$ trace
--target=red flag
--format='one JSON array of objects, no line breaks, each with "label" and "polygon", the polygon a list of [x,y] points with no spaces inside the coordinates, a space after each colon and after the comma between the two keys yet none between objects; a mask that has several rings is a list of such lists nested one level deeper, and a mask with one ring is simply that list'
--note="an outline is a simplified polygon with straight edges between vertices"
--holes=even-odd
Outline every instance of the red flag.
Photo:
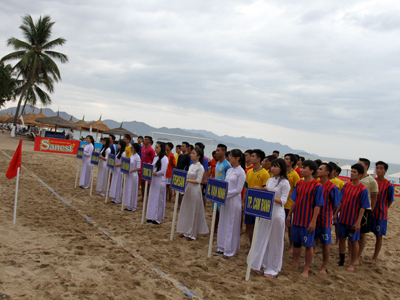
[{"label": "red flag", "polygon": [[22,148],[22,140],[21,138],[18,146],[11,161],[8,169],[6,175],[7,178],[10,179],[16,176],[17,176],[17,169],[21,167]]}]

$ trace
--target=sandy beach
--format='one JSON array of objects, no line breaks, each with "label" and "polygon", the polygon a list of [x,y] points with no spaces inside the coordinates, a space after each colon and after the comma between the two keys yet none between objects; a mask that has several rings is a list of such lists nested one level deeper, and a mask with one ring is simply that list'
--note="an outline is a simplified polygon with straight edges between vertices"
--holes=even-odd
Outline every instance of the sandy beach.
[{"label": "sandy beach", "polygon": [[[24,167],[21,174],[18,203],[17,226],[12,224],[15,184],[16,178],[9,180],[4,176],[19,139],[11,139],[8,133],[0,133],[0,168],[3,174],[0,178],[1,207],[0,238],[0,292],[10,295],[11,299],[186,299],[188,291],[203,299],[311,299],[400,299],[400,279],[398,268],[400,264],[400,208],[396,200],[389,211],[388,232],[377,263],[370,263],[374,248],[375,236],[370,232],[361,262],[355,273],[348,273],[345,268],[330,267],[328,275],[323,276],[319,274],[323,254],[317,253],[308,280],[301,278],[300,271],[287,271],[292,259],[288,252],[287,239],[282,271],[276,279],[269,280],[252,272],[249,282],[245,282],[246,266],[246,255],[240,252],[236,257],[226,260],[216,257],[207,258],[209,235],[201,235],[197,241],[189,242],[176,236],[173,242],[169,240],[172,222],[173,204],[167,203],[165,219],[161,226],[146,223],[141,225],[142,205],[140,201],[136,212],[121,212],[120,205],[104,204],[104,198],[96,195],[89,197],[89,190],[74,189],[77,161],[73,155],[49,154],[33,152],[34,142],[23,140],[22,163]],[[338,246],[332,244],[330,263],[338,260]],[[211,204],[207,203],[206,217],[210,228],[212,212]],[[250,246],[244,237],[241,241],[241,250]]]}]

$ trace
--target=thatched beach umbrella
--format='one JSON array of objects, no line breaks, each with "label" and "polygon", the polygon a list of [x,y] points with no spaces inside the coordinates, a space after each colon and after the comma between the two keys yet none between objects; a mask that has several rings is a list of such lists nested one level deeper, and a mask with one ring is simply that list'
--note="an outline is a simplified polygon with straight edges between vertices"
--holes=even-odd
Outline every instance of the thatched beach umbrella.
[{"label": "thatched beach umbrella", "polygon": [[23,115],[23,118],[25,125],[34,126],[38,125],[38,123],[34,120],[38,117],[34,114],[33,110],[31,113]]},{"label": "thatched beach umbrella", "polygon": [[110,130],[110,128],[105,124],[101,121],[101,115],[98,121],[95,121],[82,126],[80,127],[84,130],[90,131],[90,128],[92,132],[96,132],[96,141],[97,139],[98,133],[102,133],[105,131]]},{"label": "thatched beach umbrella", "polygon": [[[11,113],[11,115],[7,120],[6,119],[4,123],[13,123],[14,121],[14,117]],[[20,115],[18,115],[17,118],[17,124],[21,124]]]},{"label": "thatched beach umbrella", "polygon": [[11,117],[13,116],[11,114],[10,116],[7,112],[7,114],[5,114],[1,116],[0,117],[0,123],[5,123],[5,121]]},{"label": "thatched beach umbrella", "polygon": [[74,124],[69,123],[67,120],[66,120],[58,116],[60,115],[58,113],[57,116],[51,117],[39,118],[35,119],[35,121],[48,125],[53,125],[55,126],[55,130],[57,130],[57,127],[64,128],[70,128],[75,129],[78,127]]},{"label": "thatched beach umbrella", "polygon": [[139,136],[122,127],[123,123],[121,123],[120,127],[109,130],[103,132],[104,134],[108,134],[119,135],[120,137],[125,134],[129,134],[132,137],[137,137]]}]

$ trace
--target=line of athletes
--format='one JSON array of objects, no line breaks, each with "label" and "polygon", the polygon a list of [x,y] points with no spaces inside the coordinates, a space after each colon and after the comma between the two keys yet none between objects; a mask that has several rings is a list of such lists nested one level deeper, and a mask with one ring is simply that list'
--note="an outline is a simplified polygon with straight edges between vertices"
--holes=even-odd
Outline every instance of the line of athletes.
[{"label": "line of athletes", "polygon": [[[394,200],[394,186],[384,178],[389,166],[383,161],[376,162],[377,179],[373,178],[367,174],[370,163],[368,159],[360,158],[358,163],[351,166],[351,181],[345,184],[337,177],[342,170],[334,162],[324,163],[320,160],[312,161],[294,154],[285,154],[283,159],[279,158],[279,152],[274,150],[273,155],[267,155],[260,149],[248,150],[243,154],[238,148],[228,152],[226,145],[219,144],[213,154],[212,159],[203,156],[204,146],[200,141],[193,146],[186,142],[176,147],[176,155],[172,154],[173,144],[157,142],[156,153],[152,148],[153,140],[147,135],[141,145],[142,137],[138,137],[139,151],[142,161],[155,164],[160,156],[168,158],[168,166],[160,167],[167,162],[159,164],[158,170],[165,169],[164,174],[159,174],[166,178],[166,193],[157,199],[164,198],[154,209],[158,213],[160,204],[164,207],[154,223],[160,224],[165,215],[165,200],[170,203],[173,191],[169,188],[173,167],[191,172],[194,177],[188,185],[200,185],[204,197],[206,184],[208,176],[229,182],[227,206],[218,209],[222,216],[218,232],[218,250],[213,254],[221,255],[226,259],[234,256],[239,247],[241,225],[244,219],[247,234],[251,246],[255,217],[240,214],[242,221],[237,222],[238,215],[233,205],[228,205],[229,199],[233,200],[234,190],[240,183],[243,187],[240,193],[242,212],[247,188],[273,190],[280,198],[276,197],[272,221],[262,220],[257,238],[252,268],[267,277],[276,277],[281,270],[284,241],[285,221],[290,243],[289,253],[293,253],[293,263],[290,269],[298,269],[302,245],[306,248],[305,263],[302,276],[307,277],[314,255],[314,237],[322,244],[323,265],[320,272],[326,275],[329,258],[329,246],[332,242],[330,225],[335,224],[336,232],[336,240],[339,244],[340,259],[337,265],[344,266],[347,237],[349,242],[349,262],[348,271],[354,271],[354,267],[360,263],[360,258],[366,243],[366,234],[371,231],[376,235],[376,244],[372,261],[376,261],[382,245],[382,236],[386,234],[388,209]],[[178,232],[189,240],[196,240],[197,234],[208,233],[208,228],[204,228],[204,210],[200,218],[191,217],[186,226],[180,226],[178,217]],[[123,144],[133,144],[130,137],[126,135]],[[192,216],[199,216],[198,207],[193,206],[188,209],[196,209]],[[191,232],[186,232],[179,227],[187,227]],[[132,147],[127,146],[124,150],[130,152]],[[245,174],[243,178],[240,171],[241,167]],[[142,181],[142,195],[145,186]],[[124,153],[128,158],[131,153]],[[193,224],[198,220],[201,224]],[[206,202],[203,197],[204,207]]]}]

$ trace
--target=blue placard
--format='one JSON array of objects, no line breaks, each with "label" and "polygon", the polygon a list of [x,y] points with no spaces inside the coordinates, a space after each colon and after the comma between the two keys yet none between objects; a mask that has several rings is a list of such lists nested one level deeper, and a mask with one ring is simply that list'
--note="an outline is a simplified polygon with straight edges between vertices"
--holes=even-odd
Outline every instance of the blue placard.
[{"label": "blue placard", "polygon": [[99,162],[99,153],[95,152],[92,152],[91,160],[91,164],[94,165],[98,166]]},{"label": "blue placard", "polygon": [[77,155],[75,156],[79,159],[82,159],[83,155],[84,148],[80,147],[79,147],[77,151]]},{"label": "blue placard", "polygon": [[174,169],[173,168],[172,174],[170,188],[179,192],[184,193],[185,191],[186,184],[187,180],[187,172],[182,170]]},{"label": "blue placard", "polygon": [[273,209],[275,196],[275,192],[265,191],[266,190],[247,189],[245,206],[244,211],[245,214],[254,216],[266,219],[271,220],[272,213]]},{"label": "blue placard", "polygon": [[225,205],[226,200],[228,191],[228,182],[208,177],[207,181],[207,185],[206,190],[205,199],[213,201],[223,205]]},{"label": "blue placard", "polygon": [[130,171],[130,158],[122,157],[121,162],[121,173],[126,174],[128,175]]},{"label": "blue placard", "polygon": [[[103,144],[98,142],[95,142],[94,145],[94,151],[100,152],[103,146]],[[80,142],[80,147],[84,147],[83,148],[87,145],[87,142],[83,141]]]},{"label": "blue placard", "polygon": [[151,182],[152,178],[153,168],[153,164],[143,163],[141,171],[141,179],[145,180],[146,181]]},{"label": "blue placard", "polygon": [[108,155],[107,163],[107,167],[111,169],[114,169],[115,161],[115,155],[111,154]]}]

